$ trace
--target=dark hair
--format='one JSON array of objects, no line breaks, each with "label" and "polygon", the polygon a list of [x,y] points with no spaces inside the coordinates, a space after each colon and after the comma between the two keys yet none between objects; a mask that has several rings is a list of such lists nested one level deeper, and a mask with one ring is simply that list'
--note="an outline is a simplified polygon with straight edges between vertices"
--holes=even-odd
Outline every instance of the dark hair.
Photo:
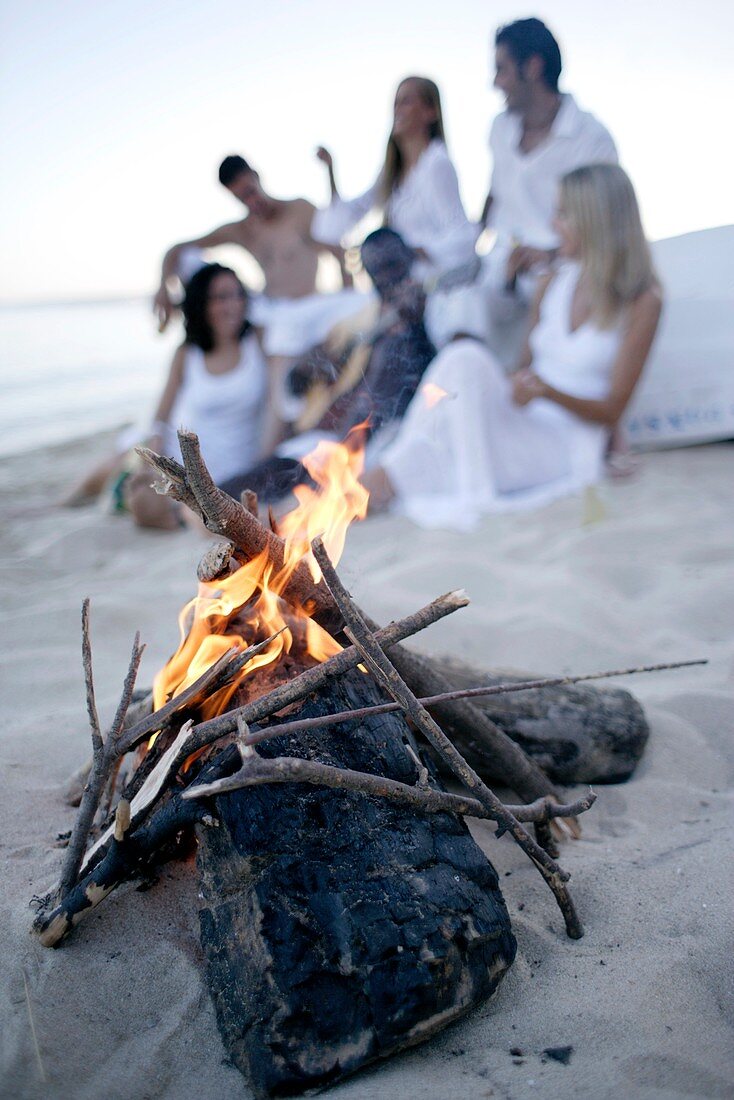
[{"label": "dark hair", "polygon": [[240,175],[247,172],[254,172],[254,170],[242,156],[238,155],[228,155],[221,163],[219,167],[218,174],[219,181],[223,186],[227,187]]},{"label": "dark hair", "polygon": [[536,18],[523,19],[498,28],[495,37],[495,46],[504,46],[520,69],[532,56],[539,56],[543,62],[543,81],[551,91],[558,91],[558,81],[562,68],[561,52],[557,41],[542,21]]},{"label": "dark hair", "polygon": [[[206,315],[207,304],[211,284],[215,278],[222,274],[228,274],[233,276],[246,295],[246,290],[234,270],[216,263],[205,265],[194,274],[185,286],[185,296],[181,306],[184,322],[186,344],[197,346],[204,352],[212,351],[214,344],[213,334]],[[245,320],[238,339],[243,338],[251,326],[249,321]]]},{"label": "dark hair", "polygon": [[360,250],[369,249],[374,246],[379,247],[388,242],[396,243],[404,249],[406,256],[412,261],[414,257],[413,252],[405,242],[402,236],[390,227],[382,226],[370,233],[361,244]]}]

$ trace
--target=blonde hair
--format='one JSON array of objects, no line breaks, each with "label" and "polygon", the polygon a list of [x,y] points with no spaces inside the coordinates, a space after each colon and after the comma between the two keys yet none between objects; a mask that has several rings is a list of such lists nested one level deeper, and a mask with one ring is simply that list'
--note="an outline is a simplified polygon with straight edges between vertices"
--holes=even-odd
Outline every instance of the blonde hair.
[{"label": "blonde hair", "polygon": [[[398,89],[407,82],[414,82],[418,92],[425,105],[433,108],[435,112],[435,120],[429,124],[429,140],[439,139],[445,140],[440,94],[438,87],[434,81],[428,78],[419,76],[409,76],[400,81]],[[386,204],[401,179],[403,167],[402,154],[394,137],[391,132],[387,145],[384,165],[381,177],[382,183],[382,203]]]},{"label": "blonde hair", "polygon": [[589,281],[592,303],[592,315],[602,327],[610,327],[619,317],[622,310],[653,284],[656,277],[648,244],[643,231],[637,199],[631,181],[622,168],[613,164],[595,164],[575,169],[561,178],[560,199],[570,226],[578,234],[581,265]]}]

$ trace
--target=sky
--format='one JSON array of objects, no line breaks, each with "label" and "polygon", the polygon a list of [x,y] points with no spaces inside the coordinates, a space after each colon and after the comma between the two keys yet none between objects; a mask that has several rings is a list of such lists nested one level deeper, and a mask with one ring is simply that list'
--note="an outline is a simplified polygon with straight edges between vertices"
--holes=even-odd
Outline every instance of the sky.
[{"label": "sky", "polygon": [[[618,0],[614,3],[562,0],[534,8],[475,0],[376,0],[361,6],[345,0],[210,0],[205,4],[175,0],[28,0],[23,4],[0,0],[0,255],[0,301],[95,298],[154,291],[164,249],[244,213],[217,181],[216,168],[224,155],[239,151],[260,170],[264,187],[279,198],[303,194],[318,205],[327,202],[327,182],[313,150],[323,143],[334,153],[340,187],[345,196],[365,189],[377,175],[389,129],[394,89],[400,78],[411,73],[434,77],[442,90],[447,137],[469,216],[478,217],[491,172],[486,133],[503,101],[491,87],[490,40],[496,25],[533,14],[545,19],[560,41],[565,62],[560,86],[601,119],[615,136],[623,163],[637,188],[647,231],[652,240],[734,221],[729,112],[734,90],[730,64],[734,39],[734,5],[728,0]],[[253,283],[257,273],[240,257],[226,254]]]}]

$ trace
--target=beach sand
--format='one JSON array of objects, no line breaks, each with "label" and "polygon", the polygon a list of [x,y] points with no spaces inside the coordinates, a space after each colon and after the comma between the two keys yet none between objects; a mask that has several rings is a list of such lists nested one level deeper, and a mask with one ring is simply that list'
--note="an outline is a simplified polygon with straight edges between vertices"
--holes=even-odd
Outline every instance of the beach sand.
[{"label": "beach sand", "polygon": [[[483,823],[473,830],[499,872],[518,944],[518,959],[493,1000],[420,1047],[372,1067],[329,1093],[340,1100],[412,1098],[678,1098],[731,1096],[734,1088],[731,849],[734,698],[732,444],[648,454],[636,478],[599,489],[603,517],[584,525],[589,501],[565,500],[536,514],[490,518],[471,536],[420,530],[392,517],[376,517],[351,531],[340,573],[364,607],[379,621],[399,617],[451,588],[465,587],[472,605],[415,639],[426,651],[459,653],[476,665],[554,674],[707,656],[709,666],[616,681],[638,694],[652,723],[652,739],[635,776],[626,784],[602,787],[579,840],[561,851],[587,934],[578,943],[566,939],[554,901],[536,872],[507,837],[498,842]],[[41,948],[30,933],[29,897],[52,886],[62,857],[52,840],[72,824],[74,812],[62,803],[58,787],[89,753],[79,641],[80,601],[91,596],[94,667],[100,711],[107,721],[116,705],[135,629],[147,644],[139,682],[146,686],[177,643],[177,611],[191,595],[203,543],[191,531],[169,535],[135,532],[128,520],[91,509],[59,512],[48,504],[105,445],[100,438],[2,461],[2,616],[1,839],[3,862],[0,1091],[3,1096],[189,1100],[248,1097],[247,1083],[226,1060],[201,970],[195,878],[190,865],[169,865],[150,891],[127,886],[105,901],[58,952]],[[546,1058],[543,1050],[572,1046],[568,1065]]]}]

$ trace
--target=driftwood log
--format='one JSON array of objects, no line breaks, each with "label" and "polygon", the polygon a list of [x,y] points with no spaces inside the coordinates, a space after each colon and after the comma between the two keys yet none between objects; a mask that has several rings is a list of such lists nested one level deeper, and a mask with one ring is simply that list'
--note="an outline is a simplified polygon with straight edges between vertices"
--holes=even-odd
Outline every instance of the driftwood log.
[{"label": "driftwood log", "polygon": [[[286,1095],[333,1082],[368,1062],[422,1040],[491,995],[512,962],[516,947],[495,872],[459,817],[451,813],[423,814],[362,793],[288,783],[277,786],[255,786],[216,796],[210,803],[219,828],[198,827],[197,863],[202,878],[201,935],[218,1022],[230,1056],[252,1082],[257,1095]],[[313,760],[415,785],[418,777],[417,748],[403,716],[392,713],[354,724],[271,738],[260,749],[262,756]],[[355,670],[312,695],[297,716],[311,717],[379,702],[382,696],[374,680]]]},{"label": "driftwood log", "polygon": [[[631,776],[644,751],[649,735],[649,727],[642,707],[630,693],[618,688],[595,688],[582,684],[569,684],[473,698],[473,705],[506,733],[553,781],[561,784],[622,782]],[[442,725],[461,753],[484,779],[502,782],[492,756],[465,723],[457,723],[448,705],[442,713]],[[520,683],[535,677],[482,671],[451,657],[434,659],[451,685],[457,689],[474,687],[480,684]]]}]

